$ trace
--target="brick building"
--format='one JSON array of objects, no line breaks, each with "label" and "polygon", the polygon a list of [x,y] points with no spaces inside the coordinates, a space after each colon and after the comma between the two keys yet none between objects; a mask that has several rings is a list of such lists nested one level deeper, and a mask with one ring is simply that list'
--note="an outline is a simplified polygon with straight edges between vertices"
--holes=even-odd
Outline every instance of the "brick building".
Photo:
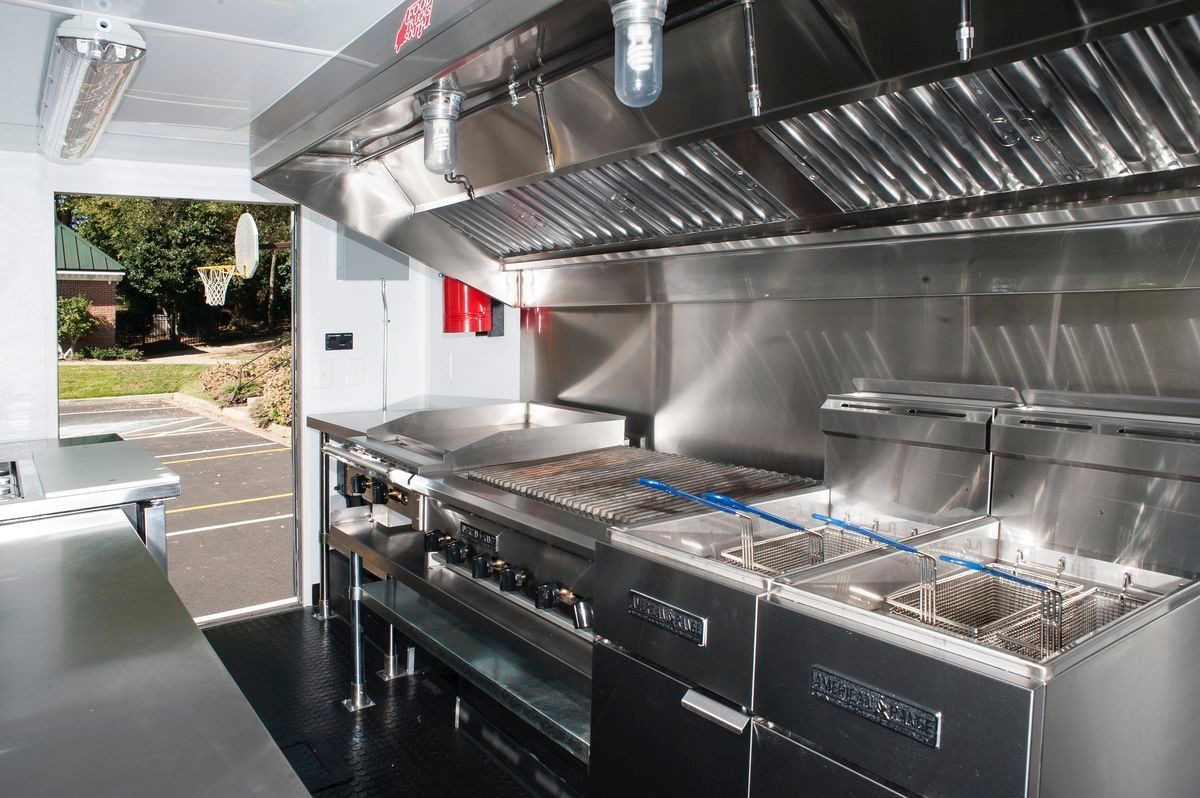
[{"label": "brick building", "polygon": [[61,298],[83,295],[92,301],[91,312],[102,320],[102,324],[78,342],[80,346],[114,346],[116,341],[115,321],[117,308],[116,289],[125,274],[123,266],[77,234],[67,225],[58,222],[56,227],[55,248],[57,287],[57,296]]}]

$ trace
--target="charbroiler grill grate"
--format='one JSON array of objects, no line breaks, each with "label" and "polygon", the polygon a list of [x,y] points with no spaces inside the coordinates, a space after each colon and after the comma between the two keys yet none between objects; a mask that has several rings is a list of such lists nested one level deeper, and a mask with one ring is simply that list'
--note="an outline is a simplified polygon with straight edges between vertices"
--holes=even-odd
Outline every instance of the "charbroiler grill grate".
[{"label": "charbroiler grill grate", "polygon": [[608,524],[633,525],[669,516],[694,513],[697,507],[690,502],[635,483],[637,477],[649,477],[694,493],[715,492],[746,501],[785,491],[799,490],[816,484],[816,480],[761,469],[711,462],[683,456],[623,446],[617,446],[529,463],[520,463],[480,468],[467,473],[470,479],[553,505]]}]

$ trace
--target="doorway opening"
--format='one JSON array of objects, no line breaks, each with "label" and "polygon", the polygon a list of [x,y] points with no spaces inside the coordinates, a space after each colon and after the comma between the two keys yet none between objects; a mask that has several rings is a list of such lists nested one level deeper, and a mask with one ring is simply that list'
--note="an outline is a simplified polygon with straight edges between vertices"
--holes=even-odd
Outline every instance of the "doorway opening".
[{"label": "doorway opening", "polygon": [[204,623],[292,603],[298,595],[292,432],[294,406],[292,339],[295,206],[137,197],[59,194],[55,198],[55,255],[59,373],[59,437],[75,439],[113,435],[136,442],[181,477],[183,495],[166,506],[168,578],[197,622]]}]

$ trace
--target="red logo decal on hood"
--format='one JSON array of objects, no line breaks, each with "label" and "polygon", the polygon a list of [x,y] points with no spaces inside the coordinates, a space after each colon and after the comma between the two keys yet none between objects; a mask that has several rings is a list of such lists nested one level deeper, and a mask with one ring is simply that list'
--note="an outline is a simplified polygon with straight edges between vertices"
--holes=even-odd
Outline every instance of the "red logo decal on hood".
[{"label": "red logo decal on hood", "polygon": [[397,54],[407,42],[421,38],[425,31],[430,27],[434,0],[415,0],[406,10],[402,23],[396,34],[394,49]]}]

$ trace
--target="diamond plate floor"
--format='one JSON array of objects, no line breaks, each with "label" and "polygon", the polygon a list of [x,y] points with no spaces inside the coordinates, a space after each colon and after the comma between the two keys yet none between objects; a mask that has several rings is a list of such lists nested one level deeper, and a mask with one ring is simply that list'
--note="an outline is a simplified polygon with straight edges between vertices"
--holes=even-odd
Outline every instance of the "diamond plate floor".
[{"label": "diamond plate floor", "polygon": [[358,713],[348,713],[339,703],[347,697],[351,656],[347,629],[342,622],[319,623],[307,608],[292,611],[213,627],[204,631],[209,641],[265,725],[311,791],[320,798],[386,796],[452,796],[525,797],[527,792],[454,728],[455,690],[440,674],[424,673],[385,684],[373,674],[382,667],[382,655],[367,647],[367,692],[377,705]]}]

